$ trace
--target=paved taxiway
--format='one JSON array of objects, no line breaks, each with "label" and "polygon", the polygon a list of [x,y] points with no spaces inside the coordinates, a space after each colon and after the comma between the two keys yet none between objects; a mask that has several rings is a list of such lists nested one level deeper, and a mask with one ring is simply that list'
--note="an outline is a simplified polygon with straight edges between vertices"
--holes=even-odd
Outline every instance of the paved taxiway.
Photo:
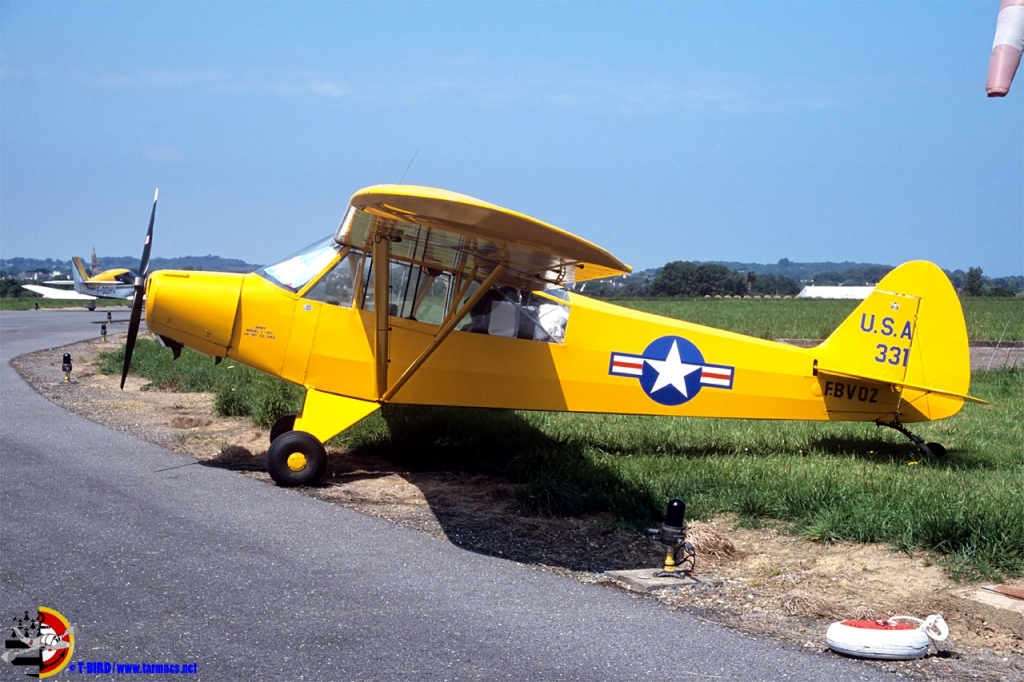
[{"label": "paved taxiway", "polygon": [[[172,664],[197,662],[199,674],[187,678],[209,680],[533,679],[542,680],[717,679],[726,680],[868,680],[889,678],[882,668],[829,654],[744,636],[615,589],[585,585],[532,567],[465,551],[449,543],[224,470],[195,466],[191,459],[68,414],[29,388],[8,364],[17,355],[91,337],[102,314],[83,311],[0,312],[0,381],[3,391],[0,426],[0,623],[42,604],[62,612],[79,630],[74,660]],[[23,679],[23,672],[0,662],[0,679]]]}]

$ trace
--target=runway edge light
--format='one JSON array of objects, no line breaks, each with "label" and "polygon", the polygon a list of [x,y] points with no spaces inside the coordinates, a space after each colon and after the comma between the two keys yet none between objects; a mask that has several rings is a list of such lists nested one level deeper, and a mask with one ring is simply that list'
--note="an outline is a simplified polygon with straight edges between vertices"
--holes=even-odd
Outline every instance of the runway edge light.
[{"label": "runway edge light", "polygon": [[685,502],[678,498],[674,498],[668,502],[665,519],[660,528],[648,528],[647,535],[667,546],[663,569],[655,573],[653,577],[667,577],[688,578],[695,569],[695,550],[691,544],[686,541]]},{"label": "runway edge light", "polygon": [[64,353],[62,360],[62,370],[64,373],[64,383],[70,382],[70,376],[72,369],[72,359],[70,353]]}]

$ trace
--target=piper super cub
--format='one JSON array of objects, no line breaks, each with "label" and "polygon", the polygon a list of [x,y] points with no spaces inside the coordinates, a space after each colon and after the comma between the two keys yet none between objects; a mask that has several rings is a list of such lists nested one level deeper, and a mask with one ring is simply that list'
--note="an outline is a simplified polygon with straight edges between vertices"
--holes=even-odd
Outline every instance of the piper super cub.
[{"label": "piper super cub", "polygon": [[425,405],[671,416],[875,422],[901,430],[924,454],[944,454],[944,447],[912,435],[903,424],[950,417],[968,400],[970,369],[966,327],[957,295],[943,271],[927,261],[908,262],[889,273],[831,336],[815,348],[801,348],[617,307],[566,289],[575,283],[627,273],[632,269],[598,246],[544,222],[471,197],[439,189],[384,184],[356,191],[336,232],[289,257],[249,274],[162,270],[147,276],[156,204],[154,200],[130,321],[121,386],[128,371],[144,304],[148,328],[178,355],[183,346],[218,359],[228,358],[307,388],[301,413],[283,416],[272,429],[268,460],[270,474],[280,486],[318,483],[326,470],[325,442],[387,404]]}]

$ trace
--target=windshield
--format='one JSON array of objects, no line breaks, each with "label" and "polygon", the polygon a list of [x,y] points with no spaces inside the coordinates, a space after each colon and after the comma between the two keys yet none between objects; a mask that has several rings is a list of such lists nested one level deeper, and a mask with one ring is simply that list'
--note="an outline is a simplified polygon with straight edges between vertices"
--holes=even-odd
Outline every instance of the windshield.
[{"label": "windshield", "polygon": [[256,271],[257,274],[280,286],[293,292],[299,291],[311,280],[328,266],[336,257],[340,247],[331,236],[320,240],[309,246],[276,263],[264,267]]}]

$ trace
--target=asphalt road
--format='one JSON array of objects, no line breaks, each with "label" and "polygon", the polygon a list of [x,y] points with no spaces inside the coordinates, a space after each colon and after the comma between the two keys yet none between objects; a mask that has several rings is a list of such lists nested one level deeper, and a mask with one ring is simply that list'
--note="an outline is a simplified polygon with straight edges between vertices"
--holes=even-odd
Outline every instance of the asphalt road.
[{"label": "asphalt road", "polygon": [[[530,566],[468,552],[449,543],[224,470],[190,465],[193,460],[64,412],[21,381],[8,362],[17,355],[93,337],[101,311],[0,312],[0,624],[41,605],[59,610],[79,629],[74,662],[198,664],[198,673],[184,678],[208,680],[376,680],[382,679],[649,680],[865,680],[891,678],[882,668],[830,654],[739,634],[612,588],[587,585]],[[0,679],[24,679],[24,670],[0,662]],[[89,675],[97,680],[127,676]],[[63,679],[81,676],[66,669]]]}]

